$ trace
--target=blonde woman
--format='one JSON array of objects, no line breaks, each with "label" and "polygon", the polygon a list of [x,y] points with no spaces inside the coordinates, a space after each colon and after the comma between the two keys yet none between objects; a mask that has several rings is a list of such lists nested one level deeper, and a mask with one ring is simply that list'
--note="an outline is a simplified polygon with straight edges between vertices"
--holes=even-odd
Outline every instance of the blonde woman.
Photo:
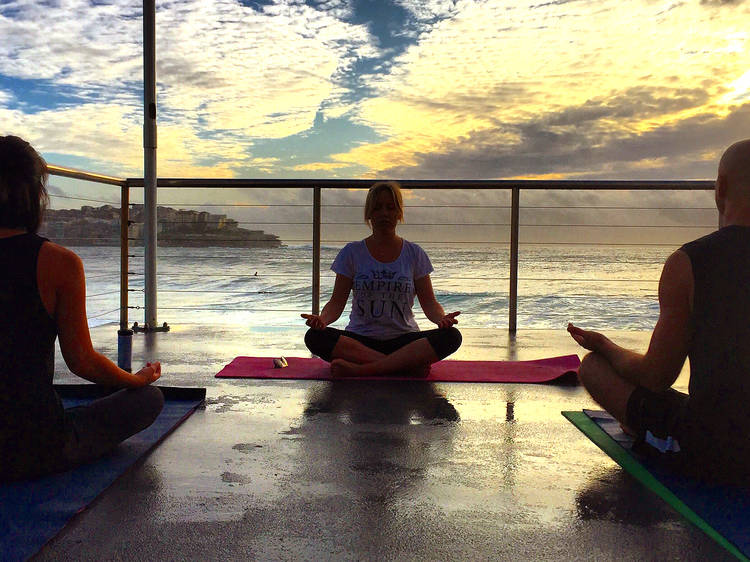
[{"label": "blonde woman", "polygon": [[[301,314],[310,328],[305,337],[305,343],[312,353],[331,363],[332,374],[337,377],[360,376],[383,376],[395,373],[426,377],[431,365],[456,351],[463,340],[455,326],[459,312],[446,313],[435,297],[430,277],[433,268],[427,255],[421,247],[398,236],[396,232],[397,226],[403,219],[403,200],[399,184],[395,182],[378,182],[369,189],[363,217],[373,232],[366,239],[348,244],[340,251],[331,268],[336,274],[333,294],[319,315]],[[415,295],[428,319],[438,326],[434,330],[420,331],[412,311]],[[354,293],[348,327],[343,331],[328,326],[339,318],[348,301],[350,293]]]}]

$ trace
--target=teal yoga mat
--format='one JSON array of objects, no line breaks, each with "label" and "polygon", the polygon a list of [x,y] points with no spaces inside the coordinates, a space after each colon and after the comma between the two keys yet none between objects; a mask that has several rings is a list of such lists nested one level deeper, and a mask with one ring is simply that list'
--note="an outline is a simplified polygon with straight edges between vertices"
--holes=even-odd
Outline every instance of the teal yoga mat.
[{"label": "teal yoga mat", "polygon": [[632,439],[624,434],[616,420],[605,412],[586,410],[582,411],[565,411],[561,413],[593,442],[632,476],[672,506],[675,510],[740,560],[749,560],[750,550],[750,489],[734,486],[707,484],[673,472],[660,465],[657,460],[641,456],[631,450]]},{"label": "teal yoga mat", "polygon": [[[155,422],[149,427],[120,444],[113,452],[93,463],[79,467],[73,470],[33,480],[0,485],[0,559],[7,561],[24,560],[35,554],[43,545],[60,531],[74,515],[85,509],[97,496],[155,447],[194,411],[205,399],[205,388],[188,388],[160,387],[165,395],[165,406]],[[106,394],[106,389],[89,384],[76,385],[56,385],[56,389],[60,395],[66,408],[83,404]]]}]

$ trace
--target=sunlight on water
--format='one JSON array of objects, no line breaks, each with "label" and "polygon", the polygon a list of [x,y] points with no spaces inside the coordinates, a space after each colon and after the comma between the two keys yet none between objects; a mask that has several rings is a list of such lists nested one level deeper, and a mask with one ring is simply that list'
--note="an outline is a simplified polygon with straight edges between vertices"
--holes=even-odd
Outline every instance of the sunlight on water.
[{"label": "sunlight on water", "polygon": [[[268,249],[204,248],[160,248],[158,262],[158,319],[170,323],[233,324],[264,327],[301,325],[299,314],[311,310],[311,246],[297,246]],[[579,321],[592,328],[651,330],[658,315],[657,286],[662,264],[673,248],[663,247],[614,247],[588,246],[560,247],[522,246],[520,251],[518,295],[518,327],[526,329],[563,329],[568,321]],[[465,327],[504,328],[508,321],[508,250],[500,248],[425,246],[435,269],[432,277],[437,296],[447,311],[461,310],[460,324]],[[81,247],[73,249],[83,258],[87,273],[88,315],[92,326],[119,321],[119,248]],[[143,248],[133,248],[130,266],[130,307],[143,307]],[[331,293],[334,277],[329,267],[339,249],[324,246],[321,259],[321,306]],[[143,309],[130,309],[128,321],[143,321]],[[430,324],[418,310],[417,319],[423,328]],[[336,325],[345,326],[349,311],[348,307]]]}]

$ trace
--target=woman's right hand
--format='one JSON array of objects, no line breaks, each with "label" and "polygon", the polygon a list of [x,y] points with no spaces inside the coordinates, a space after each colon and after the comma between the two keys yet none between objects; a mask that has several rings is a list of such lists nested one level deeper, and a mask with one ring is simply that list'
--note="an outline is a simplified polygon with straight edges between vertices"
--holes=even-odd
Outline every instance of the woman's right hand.
[{"label": "woman's right hand", "polygon": [[149,363],[135,374],[135,376],[139,378],[143,381],[144,385],[147,385],[155,381],[160,378],[161,374],[161,367],[160,362],[155,362]]},{"label": "woman's right hand", "polygon": [[321,330],[325,329],[326,325],[321,319],[320,315],[308,314],[301,314],[301,317],[306,319],[306,325],[312,328],[312,329]]}]

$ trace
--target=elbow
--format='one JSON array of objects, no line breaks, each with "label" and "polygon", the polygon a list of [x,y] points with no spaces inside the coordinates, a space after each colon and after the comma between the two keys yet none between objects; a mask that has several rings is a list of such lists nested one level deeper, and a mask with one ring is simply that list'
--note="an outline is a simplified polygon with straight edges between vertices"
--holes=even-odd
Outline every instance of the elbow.
[{"label": "elbow", "polygon": [[678,377],[679,373],[667,372],[669,373],[658,373],[644,382],[642,385],[649,390],[656,393],[661,393],[670,389]]},{"label": "elbow", "polygon": [[91,373],[95,368],[98,354],[92,349],[88,352],[85,350],[76,350],[72,353],[63,353],[63,357],[68,368],[72,373],[88,380]]}]

